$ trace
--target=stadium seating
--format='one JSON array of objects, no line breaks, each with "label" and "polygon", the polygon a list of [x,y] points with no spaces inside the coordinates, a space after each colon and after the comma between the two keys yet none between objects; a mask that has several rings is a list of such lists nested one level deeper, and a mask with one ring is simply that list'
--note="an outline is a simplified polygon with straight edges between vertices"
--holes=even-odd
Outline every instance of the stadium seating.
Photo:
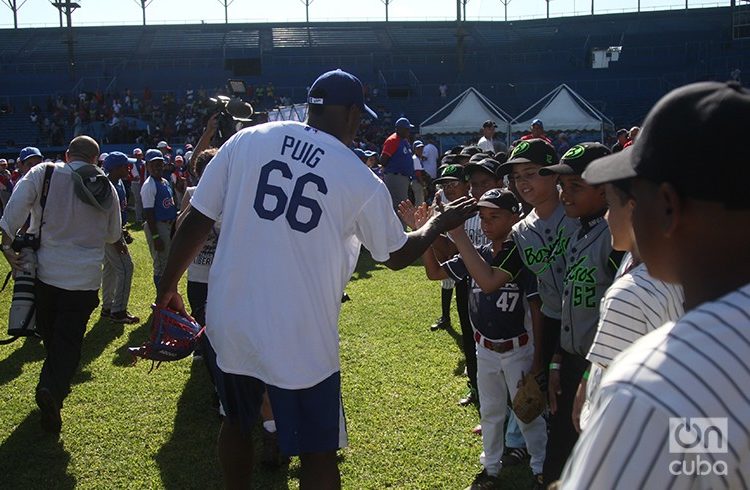
[{"label": "stadium seating", "polygon": [[[67,31],[59,28],[0,30],[0,70],[6,75],[0,87],[0,103],[11,104],[17,114],[26,114],[33,103],[43,108],[48,97],[60,94],[74,98],[80,90],[99,90],[122,94],[127,88],[139,93],[148,86],[157,97],[170,90],[179,96],[188,88],[214,90],[232,76],[257,86],[273,82],[277,93],[302,103],[306,88],[320,72],[338,67],[354,72],[371,87],[380,89],[376,104],[418,123],[448,101],[439,98],[438,85],[447,83],[450,99],[471,85],[512,114],[518,113],[563,81],[593,103],[621,127],[638,123],[656,99],[673,87],[696,80],[727,79],[734,68],[750,72],[750,40],[732,38],[732,13],[729,7],[682,10],[572,17],[509,22],[465,22],[459,30],[455,22],[390,22],[197,25],[82,27],[73,29],[74,71],[69,69]],[[34,141],[38,135],[25,124],[14,128],[15,118],[0,117],[0,134],[1,141]],[[604,69],[591,68],[591,49],[622,45],[621,58]],[[251,75],[236,75],[234,61],[247,59]]]}]

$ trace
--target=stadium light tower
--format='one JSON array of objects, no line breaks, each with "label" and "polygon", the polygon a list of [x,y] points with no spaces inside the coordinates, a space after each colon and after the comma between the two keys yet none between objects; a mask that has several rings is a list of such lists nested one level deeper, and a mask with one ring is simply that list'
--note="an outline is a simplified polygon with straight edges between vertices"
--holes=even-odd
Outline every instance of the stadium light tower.
[{"label": "stadium light tower", "polygon": [[500,1],[504,6],[504,19],[507,23],[508,17],[507,18],[508,11],[508,4],[509,4],[511,0],[500,0]]},{"label": "stadium light tower", "polygon": [[75,66],[74,45],[72,23],[72,15],[73,11],[81,7],[80,4],[73,2],[70,0],[60,0],[51,2],[51,4],[57,8],[61,13],[65,15],[67,22],[67,39],[65,43],[68,45],[68,54],[69,68],[71,75],[75,72]]},{"label": "stadium light tower", "polygon": [[4,4],[8,5],[8,7],[12,10],[13,14],[14,24],[14,28],[18,30],[18,23],[17,14],[19,9],[25,4],[27,0],[22,0],[19,5],[18,0],[2,0]]},{"label": "stadium light tower", "polygon": [[146,23],[146,8],[152,4],[154,0],[134,0],[141,8],[142,10],[143,24],[145,27]]},{"label": "stadium light tower", "polygon": [[306,23],[310,24],[309,23],[309,8],[313,0],[299,0],[305,5],[306,9]]},{"label": "stadium light tower", "polygon": [[228,24],[228,6],[232,4],[235,0],[217,0],[224,6],[225,14],[225,24]]},{"label": "stadium light tower", "polygon": [[387,23],[389,20],[389,5],[395,0],[381,0],[381,1],[385,6],[385,19]]},{"label": "stadium light tower", "polygon": [[462,6],[463,20],[466,21],[466,4],[470,1],[468,0],[460,0]]}]

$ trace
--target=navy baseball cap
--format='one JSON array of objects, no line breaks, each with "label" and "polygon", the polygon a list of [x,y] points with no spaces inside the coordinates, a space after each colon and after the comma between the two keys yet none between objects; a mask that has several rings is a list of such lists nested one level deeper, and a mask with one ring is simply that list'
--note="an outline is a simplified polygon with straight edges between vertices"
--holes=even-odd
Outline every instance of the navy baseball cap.
[{"label": "navy baseball cap", "polygon": [[321,75],[315,80],[310,89],[308,95],[308,104],[326,106],[336,105],[343,106],[357,105],[363,112],[367,112],[372,117],[377,119],[376,113],[364,103],[364,90],[361,81],[355,76],[340,69],[336,69],[325,73]]},{"label": "navy baseball cap", "polygon": [[434,180],[434,183],[439,184],[454,181],[458,181],[463,182],[467,181],[466,176],[464,169],[461,165],[450,164],[443,167],[440,172],[440,177]]},{"label": "navy baseball cap", "polygon": [[414,141],[414,142],[412,146],[415,148],[424,147],[425,146],[423,142],[421,140],[418,140]]},{"label": "navy baseball cap", "polygon": [[563,156],[558,164],[541,168],[538,175],[549,175],[553,174],[564,175],[582,174],[588,164],[595,160],[611,154],[611,150],[607,147],[597,142],[585,142],[571,147]]},{"label": "navy baseball cap", "polygon": [[471,156],[468,162],[470,164],[478,163],[486,158],[490,158],[493,156],[489,154],[481,152],[482,153],[477,153]]},{"label": "navy baseball cap", "polygon": [[395,126],[397,128],[405,128],[414,129],[415,127],[416,126],[412,125],[408,119],[404,117],[400,118],[396,121]]},{"label": "navy baseball cap", "polygon": [[483,207],[495,209],[504,209],[514,214],[520,214],[522,209],[520,204],[515,196],[511,191],[502,189],[490,189],[481,196],[477,203],[477,207]]},{"label": "navy baseball cap", "polygon": [[35,156],[39,156],[37,157],[43,158],[42,154],[38,148],[29,146],[22,149],[19,155],[19,160],[24,161],[29,158]]},{"label": "navy baseball cap", "polygon": [[150,149],[146,151],[146,152],[144,160],[148,162],[152,160],[156,160],[158,159],[164,161],[164,157],[162,153],[159,149]]},{"label": "navy baseball cap", "polygon": [[354,148],[353,151],[360,159],[365,158],[366,158],[366,156],[365,151],[359,148]]},{"label": "navy baseball cap", "polygon": [[135,159],[128,158],[125,154],[121,152],[116,151],[108,154],[104,160],[103,167],[106,172],[110,172],[116,168],[123,166],[126,166],[131,163],[135,163]]},{"label": "navy baseball cap", "polygon": [[[747,183],[750,178],[749,151],[745,140],[750,122],[750,92],[738,83],[731,81],[726,83],[716,82],[700,82],[677,88],[663,97],[648,113],[638,137],[632,146],[620,152],[592,162],[582,175],[588,183],[597,184],[639,177],[658,183],[671,183],[685,196],[713,202],[721,202],[731,207],[747,208],[749,204]],[[721,178],[708,175],[711,171],[721,172]]]},{"label": "navy baseball cap", "polygon": [[544,127],[543,122],[539,119],[534,119],[531,124],[531,126],[537,125],[544,129]]},{"label": "navy baseball cap", "polygon": [[556,152],[553,146],[541,139],[535,138],[532,139],[519,141],[513,149],[508,161],[498,167],[498,176],[506,175],[511,173],[513,164],[522,163],[531,163],[545,166],[549,166],[557,164],[559,160]]},{"label": "navy baseball cap", "polygon": [[489,127],[496,128],[498,127],[496,123],[494,121],[490,120],[486,120],[483,124],[482,128]]}]

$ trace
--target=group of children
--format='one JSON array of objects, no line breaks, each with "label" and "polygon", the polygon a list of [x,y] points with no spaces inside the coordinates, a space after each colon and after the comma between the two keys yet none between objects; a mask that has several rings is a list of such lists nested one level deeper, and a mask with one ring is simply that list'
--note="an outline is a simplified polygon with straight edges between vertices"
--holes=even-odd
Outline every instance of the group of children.
[{"label": "group of children", "polygon": [[[448,239],[437,240],[422,258],[429,280],[453,279],[457,284],[466,283],[467,299],[457,297],[459,314],[464,300],[468,316],[468,328],[462,328],[469,378],[479,398],[483,452],[480,458],[483,468],[469,488],[477,489],[502,487],[501,468],[517,462],[517,453],[506,450],[506,418],[511,433],[519,427],[529,456],[535,489],[557,481],[586,421],[588,401],[595,395],[602,372],[615,355],[643,335],[682,314],[682,292],[679,287],[654,280],[640,261],[630,219],[633,207],[626,181],[591,185],[581,176],[588,164],[610,154],[610,149],[598,143],[575,144],[560,159],[551,144],[541,139],[517,140],[507,161],[497,161],[490,156],[474,155],[469,163],[455,158],[466,150],[445,155],[440,171],[438,200],[451,201],[469,192],[477,200],[479,229],[471,222],[450,232]],[[549,410],[528,424],[516,419],[508,406],[525,376],[534,376],[547,391]],[[399,214],[411,228],[420,228],[439,205],[414,207],[402,202]]]}]

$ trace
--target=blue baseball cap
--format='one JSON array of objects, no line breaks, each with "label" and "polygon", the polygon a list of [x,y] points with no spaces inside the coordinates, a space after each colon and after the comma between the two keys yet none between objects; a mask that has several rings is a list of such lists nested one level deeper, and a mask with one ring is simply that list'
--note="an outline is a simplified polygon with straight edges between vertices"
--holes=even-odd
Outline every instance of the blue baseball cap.
[{"label": "blue baseball cap", "polygon": [[115,169],[122,166],[126,166],[131,163],[135,163],[135,159],[128,158],[125,154],[121,152],[116,151],[110,153],[105,157],[103,165],[105,172],[110,172]]},{"label": "blue baseball cap", "polygon": [[531,126],[537,125],[544,129],[544,126],[541,120],[539,119],[534,119],[531,124]]},{"label": "blue baseball cap", "polygon": [[353,151],[360,159],[367,158],[366,155],[365,151],[359,148],[354,148]]},{"label": "blue baseball cap", "polygon": [[39,149],[35,147],[26,147],[21,150],[19,156],[19,160],[24,161],[29,158],[35,156],[39,156],[37,157],[43,158],[43,156]]},{"label": "blue baseball cap", "polygon": [[147,162],[158,159],[164,161],[164,157],[162,153],[159,149],[150,149],[146,152],[144,160]]},{"label": "blue baseball cap", "polygon": [[405,128],[414,129],[415,127],[416,126],[412,125],[408,119],[404,117],[400,118],[396,121],[395,126],[397,128]]},{"label": "blue baseball cap", "polygon": [[308,94],[308,104],[325,106],[336,105],[344,106],[357,105],[363,112],[367,112],[372,117],[377,119],[376,113],[364,103],[364,90],[361,81],[355,76],[340,69],[336,69],[325,73],[319,76],[312,85]]},{"label": "blue baseball cap", "polygon": [[416,140],[412,145],[413,149],[414,148],[424,147],[425,146],[423,142],[420,140]]}]

